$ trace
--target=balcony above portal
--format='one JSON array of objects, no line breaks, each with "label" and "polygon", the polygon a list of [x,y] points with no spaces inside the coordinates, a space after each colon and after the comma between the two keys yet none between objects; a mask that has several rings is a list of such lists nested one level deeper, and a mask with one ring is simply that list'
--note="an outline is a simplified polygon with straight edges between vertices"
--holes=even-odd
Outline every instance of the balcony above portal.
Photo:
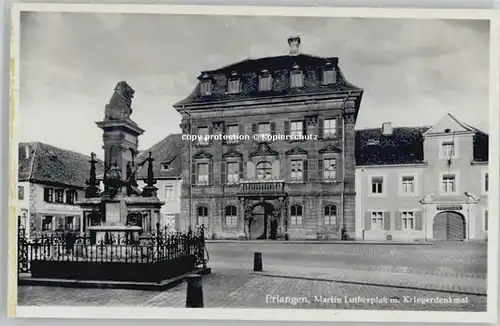
[{"label": "balcony above portal", "polygon": [[238,192],[238,197],[280,197],[286,195],[285,186],[285,180],[267,179],[258,179],[256,180],[240,180],[240,184]]}]

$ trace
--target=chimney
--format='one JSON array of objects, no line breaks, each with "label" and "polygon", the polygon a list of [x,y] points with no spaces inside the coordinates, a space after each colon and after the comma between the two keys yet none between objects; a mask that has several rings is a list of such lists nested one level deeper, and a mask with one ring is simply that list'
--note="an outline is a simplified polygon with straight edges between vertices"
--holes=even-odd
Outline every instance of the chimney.
[{"label": "chimney", "polygon": [[301,40],[299,36],[292,36],[288,38],[289,50],[289,55],[293,56],[301,54],[300,53],[300,46]]},{"label": "chimney", "polygon": [[384,122],[382,125],[382,134],[386,136],[392,135],[393,128],[392,127],[392,123],[390,122]]},{"label": "chimney", "polygon": [[30,155],[30,151],[29,144],[19,144],[18,158],[19,160],[28,159]]}]

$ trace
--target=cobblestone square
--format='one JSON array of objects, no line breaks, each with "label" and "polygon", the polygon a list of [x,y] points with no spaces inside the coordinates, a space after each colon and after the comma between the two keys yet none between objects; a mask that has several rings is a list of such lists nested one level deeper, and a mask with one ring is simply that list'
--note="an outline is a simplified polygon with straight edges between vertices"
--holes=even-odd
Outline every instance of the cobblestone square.
[{"label": "cobblestone square", "polygon": [[[486,311],[486,244],[474,243],[419,245],[308,244],[259,243],[207,243],[210,258],[209,265],[212,269],[212,274],[203,277],[204,307],[245,308],[363,309],[459,311]],[[136,306],[153,307],[184,307],[186,298],[186,282],[162,292],[106,289],[72,289],[53,287],[19,286],[18,300],[20,305]],[[253,254],[256,250],[263,253],[264,272],[252,272]]]}]

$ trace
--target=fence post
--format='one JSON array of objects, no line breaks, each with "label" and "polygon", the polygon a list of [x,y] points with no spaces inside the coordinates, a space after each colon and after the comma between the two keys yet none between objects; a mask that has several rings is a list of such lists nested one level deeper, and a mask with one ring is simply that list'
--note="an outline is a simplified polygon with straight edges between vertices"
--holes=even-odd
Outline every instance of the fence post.
[{"label": "fence post", "polygon": [[197,274],[188,275],[187,282],[186,306],[186,307],[199,308],[203,308],[203,299],[202,280],[202,276]]},{"label": "fence post", "polygon": [[262,257],[262,253],[258,252],[255,252],[254,255],[254,271],[261,271],[263,270]]}]

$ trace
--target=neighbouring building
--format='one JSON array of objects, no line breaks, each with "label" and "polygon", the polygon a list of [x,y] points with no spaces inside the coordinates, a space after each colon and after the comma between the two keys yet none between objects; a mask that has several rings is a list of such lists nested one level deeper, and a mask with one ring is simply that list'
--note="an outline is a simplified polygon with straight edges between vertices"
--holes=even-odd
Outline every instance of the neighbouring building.
[{"label": "neighbouring building", "polygon": [[486,239],[488,226],[488,135],[458,120],[449,113],[432,127],[397,128],[385,122],[381,128],[356,131],[356,238],[368,240],[461,240]]},{"label": "neighbouring building", "polygon": [[[17,216],[26,230],[28,237],[34,233],[63,230],[84,231],[85,223],[82,218],[82,211],[75,201],[85,196],[86,181],[88,177],[90,168],[90,156],[84,155],[39,142],[27,142],[18,144],[18,199]],[[97,168],[102,174],[103,164],[99,160]]]},{"label": "neighbouring building", "polygon": [[[180,230],[185,228],[180,219],[180,210],[181,176],[183,163],[182,162],[182,151],[183,145],[180,134],[171,134],[147,150],[141,151],[136,160],[138,164],[142,162],[149,156],[149,151],[154,159],[153,164],[153,171],[154,177],[157,181],[156,187],[158,188],[157,197],[165,203],[161,208],[160,227],[170,230]],[[147,164],[139,168],[138,175],[138,179],[146,179],[148,171]],[[145,185],[144,181],[138,181],[141,188]]]},{"label": "neighbouring building", "polygon": [[[182,114],[181,126],[184,135],[217,135],[224,140],[204,139],[184,142],[181,199],[181,216],[186,219],[186,227],[204,224],[207,235],[214,238],[307,239],[341,238],[342,228],[352,237],[355,232],[355,164],[354,160],[355,124],[364,90],[348,82],[341,71],[336,57],[321,57],[300,53],[300,37],[289,37],[289,53],[285,55],[244,60],[215,70],[201,72],[197,86],[188,97],[173,106]],[[274,141],[269,140],[269,135],[282,138]]]}]

